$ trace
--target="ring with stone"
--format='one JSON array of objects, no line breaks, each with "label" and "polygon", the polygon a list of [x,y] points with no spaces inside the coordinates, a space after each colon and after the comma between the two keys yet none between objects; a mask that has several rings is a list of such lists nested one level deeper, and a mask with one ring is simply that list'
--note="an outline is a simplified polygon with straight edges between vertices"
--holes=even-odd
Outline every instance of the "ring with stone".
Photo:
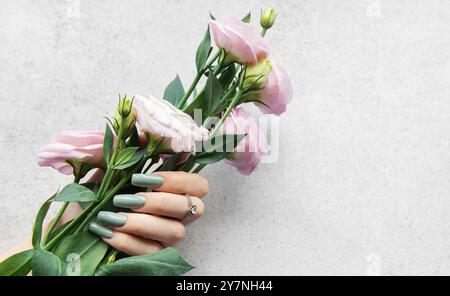
[{"label": "ring with stone", "polygon": [[194,216],[195,215],[197,211],[197,207],[193,202],[191,196],[187,194],[183,195],[185,196],[188,204],[188,208],[185,217],[182,219],[184,220],[190,216]]}]

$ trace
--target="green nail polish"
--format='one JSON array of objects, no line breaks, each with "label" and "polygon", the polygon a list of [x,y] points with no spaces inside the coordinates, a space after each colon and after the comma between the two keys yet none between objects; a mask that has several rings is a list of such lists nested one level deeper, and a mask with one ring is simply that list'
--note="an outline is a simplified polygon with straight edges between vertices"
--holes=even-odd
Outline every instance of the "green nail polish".
[{"label": "green nail polish", "polygon": [[152,187],[150,188],[162,186],[161,185],[163,184],[164,180],[161,176],[155,175],[137,174],[133,174],[131,182],[134,186],[145,187]]},{"label": "green nail polish", "polygon": [[118,207],[127,208],[138,208],[142,207],[145,203],[145,198],[141,196],[137,195],[128,194],[125,194],[121,195],[117,195],[113,198],[113,202],[114,206]]},{"label": "green nail polish", "polygon": [[88,230],[94,233],[95,234],[105,238],[112,238],[113,236],[113,231],[107,228],[102,226],[99,224],[95,222],[91,222],[88,227]]},{"label": "green nail polish", "polygon": [[122,215],[115,213],[107,211],[100,211],[97,215],[97,221],[107,226],[115,226],[119,227],[124,225],[126,221],[126,217]]}]

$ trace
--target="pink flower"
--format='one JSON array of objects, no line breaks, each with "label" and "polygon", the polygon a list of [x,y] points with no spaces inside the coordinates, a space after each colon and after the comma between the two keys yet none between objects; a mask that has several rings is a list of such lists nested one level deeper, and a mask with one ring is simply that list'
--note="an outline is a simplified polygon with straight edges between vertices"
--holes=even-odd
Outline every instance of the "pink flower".
[{"label": "pink flower", "polygon": [[50,166],[62,173],[68,175],[73,174],[73,167],[66,160],[71,160],[85,163],[103,165],[103,147],[104,131],[86,129],[84,130],[75,130],[63,132],[55,136],[53,143],[44,146],[38,154],[38,164],[41,166]]},{"label": "pink flower", "polygon": [[209,25],[211,29],[216,45],[232,55],[239,63],[256,63],[258,59],[266,57],[268,55],[269,47],[267,41],[261,35],[256,28],[233,17],[228,17],[221,22],[213,20],[209,21]]},{"label": "pink flower", "polygon": [[267,80],[263,86],[261,95],[258,99],[265,104],[257,103],[257,104],[260,109],[263,113],[267,113],[271,114],[280,115],[285,112],[287,108],[287,104],[291,102],[293,94],[292,86],[289,78],[284,70],[280,66],[272,64],[272,69],[269,75]]},{"label": "pink flower", "polygon": [[170,139],[170,146],[174,152],[193,152],[195,149],[195,141],[200,141],[208,139],[208,131],[206,128],[197,126],[193,119],[187,114],[178,109],[168,102],[151,96],[147,98],[138,95],[135,97],[133,105],[137,115],[136,120],[141,131],[150,133],[150,134]]},{"label": "pink flower", "polygon": [[221,134],[248,134],[237,146],[234,152],[227,157],[226,162],[236,167],[241,174],[248,175],[252,173],[261,160],[262,156],[268,153],[268,149],[265,136],[263,132],[258,125],[256,119],[248,114],[243,108],[238,107],[232,110],[232,111],[225,121],[221,129]]}]

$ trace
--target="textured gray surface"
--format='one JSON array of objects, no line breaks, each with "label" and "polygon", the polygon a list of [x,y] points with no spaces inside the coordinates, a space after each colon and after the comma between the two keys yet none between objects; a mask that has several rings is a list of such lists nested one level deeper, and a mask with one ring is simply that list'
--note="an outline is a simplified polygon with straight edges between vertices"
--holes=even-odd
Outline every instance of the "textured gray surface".
[{"label": "textured gray surface", "polygon": [[193,56],[204,31],[209,9],[220,17],[228,14],[243,15],[248,10],[258,13],[261,6],[272,3],[280,10],[276,28],[267,34],[272,43],[272,57],[285,67],[294,84],[295,99],[286,115],[280,119],[280,157],[276,163],[263,165],[252,177],[242,177],[224,164],[206,169],[204,173],[211,182],[211,195],[206,199],[207,212],[203,220],[189,228],[185,241],[180,248],[185,257],[198,268],[190,274],[261,274],[450,274],[450,160],[449,147],[450,125],[450,3],[446,1],[412,1],[362,0],[348,1],[320,0],[275,2],[271,1],[20,1],[2,1],[0,8],[0,178],[0,251],[18,241],[30,231],[37,207],[57,186],[70,180],[49,169],[39,168],[35,161],[36,151],[58,131],[80,127],[103,127],[103,115],[111,114],[117,93],[151,93],[161,95],[165,86],[178,71],[186,85],[194,74]]}]

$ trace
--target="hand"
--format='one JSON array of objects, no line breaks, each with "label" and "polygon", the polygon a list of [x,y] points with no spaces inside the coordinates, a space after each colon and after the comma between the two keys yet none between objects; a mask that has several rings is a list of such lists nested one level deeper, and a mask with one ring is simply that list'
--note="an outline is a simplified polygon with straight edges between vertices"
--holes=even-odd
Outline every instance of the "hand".
[{"label": "hand", "polygon": [[[98,229],[105,231],[112,230],[112,238],[103,238],[103,240],[117,249],[130,255],[142,255],[156,252],[167,245],[171,245],[182,240],[185,233],[185,225],[193,222],[202,216],[204,212],[204,204],[200,199],[208,193],[209,188],[208,181],[199,175],[182,172],[159,172],[156,174],[164,179],[162,185],[154,189],[155,192],[143,192],[135,195],[143,197],[144,203],[141,207],[133,208],[134,213],[117,213],[126,219],[124,226],[106,228],[98,224]],[[57,225],[58,227],[77,217],[84,209],[77,203],[70,203]],[[26,240],[0,255],[0,262],[14,254],[32,248],[30,237]],[[193,203],[198,209],[194,216],[187,217],[184,221],[180,221],[186,214],[188,206],[185,193],[190,195]],[[101,180],[103,176],[102,171],[97,170],[89,181]]]},{"label": "hand", "polygon": [[[114,205],[118,207],[131,208],[135,213],[120,212],[116,213],[101,211],[97,216],[98,223],[94,222],[89,225],[89,230],[101,236],[106,243],[119,250],[130,255],[142,255],[156,252],[166,246],[175,244],[181,241],[185,235],[185,225],[192,223],[203,215],[205,206],[201,199],[208,193],[209,188],[208,181],[204,178],[197,174],[181,172],[159,172],[152,175],[145,175],[146,179],[133,178],[135,185],[152,187],[153,192],[141,192],[134,195],[119,195],[113,198]],[[186,216],[189,204],[185,194],[189,195],[196,208],[196,215]]]}]

